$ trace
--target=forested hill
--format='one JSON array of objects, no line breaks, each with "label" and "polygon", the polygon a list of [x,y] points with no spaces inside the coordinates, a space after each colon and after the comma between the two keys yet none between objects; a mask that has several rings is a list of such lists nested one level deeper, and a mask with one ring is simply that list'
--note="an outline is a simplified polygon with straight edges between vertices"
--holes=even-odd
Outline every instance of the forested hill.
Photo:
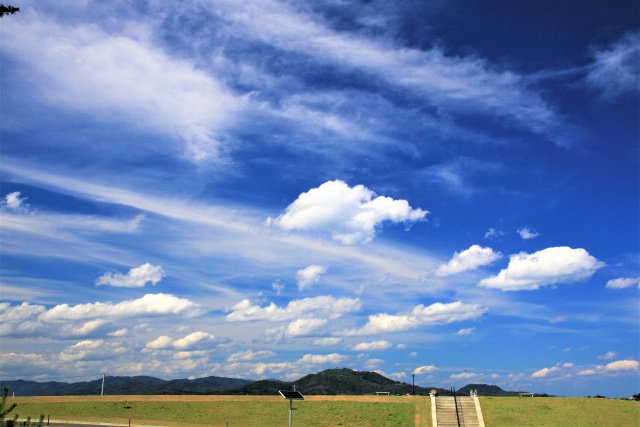
[{"label": "forested hill", "polygon": [[[412,384],[393,380],[374,372],[353,370],[345,368],[335,368],[307,375],[293,382],[270,380],[253,381],[240,379],[210,376],[205,378],[164,380],[146,376],[121,377],[117,376],[107,376],[105,380],[104,395],[147,395],[170,394],[231,394],[254,395],[277,395],[279,390],[293,390],[293,386],[304,395],[364,395],[379,392],[388,392],[393,395],[405,395],[414,393]],[[10,386],[10,395],[23,396],[54,395],[93,395],[100,394],[102,389],[102,378],[93,381],[72,383],[58,382],[40,382],[19,380],[13,381],[0,381],[0,387]],[[470,390],[478,390],[478,395],[504,396],[517,394],[513,392],[506,392],[498,387],[482,384],[470,384],[460,389],[458,393],[468,395]],[[440,388],[414,386],[416,395],[428,395],[431,390],[436,389],[438,394],[447,395],[450,391]]]},{"label": "forested hill", "polygon": [[[147,376],[122,377],[118,376],[107,376],[105,380],[104,394],[113,395],[197,394],[223,394],[229,390],[243,386],[251,382],[249,380],[211,376],[192,380],[184,379],[164,380]],[[13,381],[0,381],[0,388],[8,386],[10,390],[10,395],[23,396],[54,395],[93,395],[100,394],[102,390],[102,378],[94,381],[70,383],[52,381],[48,382],[40,382],[19,380]]]},{"label": "forested hill", "polygon": [[[262,380],[253,382],[231,391],[232,394],[268,395],[277,394],[279,390],[292,390],[294,385],[304,395],[356,395],[373,394],[377,392],[389,392],[396,395],[412,394],[413,390],[412,385],[404,382],[394,381],[374,372],[364,371],[356,371],[345,368],[339,369],[335,368],[308,375],[292,382],[286,382],[271,380]],[[415,394],[427,395],[433,388],[415,386]],[[438,389],[438,393],[445,393],[443,389]]]}]

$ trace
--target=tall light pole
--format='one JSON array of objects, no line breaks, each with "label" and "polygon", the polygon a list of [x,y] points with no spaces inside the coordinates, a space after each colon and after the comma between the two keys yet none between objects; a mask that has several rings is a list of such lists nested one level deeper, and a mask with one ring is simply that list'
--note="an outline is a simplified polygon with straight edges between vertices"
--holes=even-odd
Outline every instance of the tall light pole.
[{"label": "tall light pole", "polygon": [[415,397],[415,373],[413,373],[412,376],[412,393]]}]

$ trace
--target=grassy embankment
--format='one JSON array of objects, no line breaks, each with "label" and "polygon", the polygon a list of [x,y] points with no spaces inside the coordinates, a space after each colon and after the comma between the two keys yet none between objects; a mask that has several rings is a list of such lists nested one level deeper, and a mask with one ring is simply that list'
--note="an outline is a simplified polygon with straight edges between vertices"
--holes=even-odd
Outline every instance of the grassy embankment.
[{"label": "grassy embankment", "polygon": [[[18,403],[17,413],[37,419],[40,414],[50,415],[52,420],[81,420],[127,424],[130,418],[132,425],[198,426],[265,427],[286,425],[289,411],[288,401],[275,396],[93,396],[89,397],[28,397],[9,399]],[[547,427],[607,427],[640,426],[640,403],[612,399],[562,398],[480,397],[486,427],[542,426]],[[304,402],[294,402],[294,425],[298,427],[327,426],[378,427],[404,426],[431,427],[431,409],[428,397],[362,396],[307,396]]]},{"label": "grassy embankment", "polygon": [[605,427],[640,426],[640,402],[610,399],[588,398],[549,398],[537,397],[533,398],[519,397],[479,397],[486,427],[526,427],[530,426],[543,427]]},{"label": "grassy embankment", "polygon": [[[19,404],[14,413],[20,414],[21,418],[30,415],[33,419],[42,414],[56,420],[80,420],[126,424],[130,418],[132,425],[202,426],[243,427],[280,427],[288,424],[289,402],[280,397],[264,396],[106,396],[101,397],[28,397],[9,399]],[[299,427],[306,426],[382,427],[403,426],[414,426],[417,418],[416,410],[430,413],[415,403],[420,398],[422,406],[427,399],[421,398],[386,396],[382,397],[362,396],[307,396],[303,402],[294,402],[294,425]],[[430,424],[419,423],[421,427],[430,427]]]}]

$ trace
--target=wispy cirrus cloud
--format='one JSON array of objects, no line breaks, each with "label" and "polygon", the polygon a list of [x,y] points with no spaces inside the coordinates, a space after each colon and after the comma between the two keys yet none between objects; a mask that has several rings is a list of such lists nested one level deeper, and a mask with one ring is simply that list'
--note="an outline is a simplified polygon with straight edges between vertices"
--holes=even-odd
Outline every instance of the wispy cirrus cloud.
[{"label": "wispy cirrus cloud", "polygon": [[626,34],[610,46],[593,51],[594,62],[590,67],[586,79],[587,83],[592,86],[601,90],[605,97],[612,98],[616,97],[626,92],[635,92],[640,91],[640,72],[637,65],[640,60],[640,32]]},{"label": "wispy cirrus cloud", "polygon": [[89,24],[67,25],[58,23],[36,12],[25,11],[23,19],[7,22],[6,41],[1,47],[31,73],[39,77],[33,81],[40,89],[39,93],[47,102],[76,111],[91,112],[108,121],[122,122],[131,126],[167,136],[180,143],[183,156],[196,163],[220,158],[224,131],[233,119],[233,113],[243,107],[244,99],[234,94],[220,81],[196,68],[191,62],[175,58],[148,42],[145,36],[150,30],[144,27],[133,28],[131,22],[128,31],[115,34],[106,32],[98,26]]}]

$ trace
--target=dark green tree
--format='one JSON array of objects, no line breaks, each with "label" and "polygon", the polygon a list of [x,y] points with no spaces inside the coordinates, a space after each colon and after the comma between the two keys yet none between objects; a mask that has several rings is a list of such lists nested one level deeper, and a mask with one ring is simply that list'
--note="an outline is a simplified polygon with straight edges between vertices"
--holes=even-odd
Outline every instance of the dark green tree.
[{"label": "dark green tree", "polygon": [[0,18],[1,18],[5,15],[14,14],[18,12],[19,12],[20,8],[9,5],[5,5],[0,3]]},{"label": "dark green tree", "polygon": [[18,414],[14,415],[13,419],[7,420],[5,419],[7,415],[15,409],[17,405],[15,402],[8,407],[6,402],[8,395],[9,391],[9,387],[4,387],[2,397],[0,401],[0,427],[43,427],[44,415],[41,415],[38,424],[31,424],[31,419],[29,416],[26,421],[19,424],[17,420],[19,415]]}]

